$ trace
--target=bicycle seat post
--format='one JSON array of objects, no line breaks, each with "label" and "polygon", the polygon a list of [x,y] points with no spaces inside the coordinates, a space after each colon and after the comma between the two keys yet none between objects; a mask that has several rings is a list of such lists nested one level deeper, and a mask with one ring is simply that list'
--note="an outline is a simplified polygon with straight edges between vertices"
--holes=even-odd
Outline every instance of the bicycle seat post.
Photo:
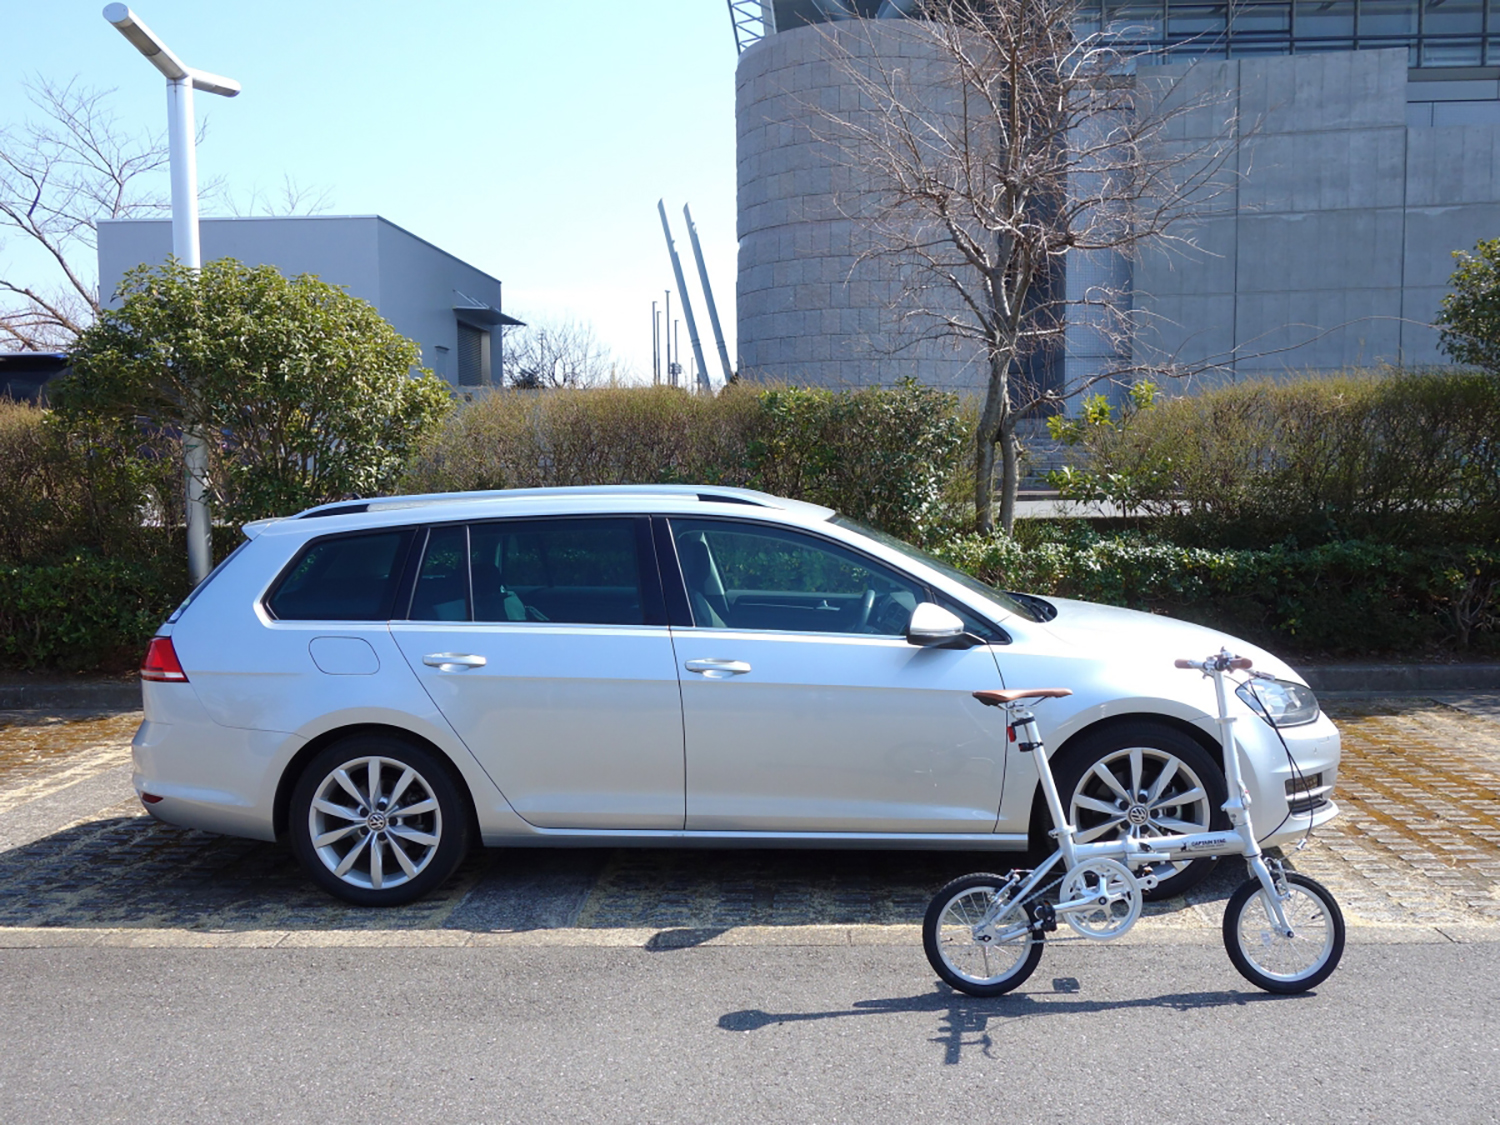
[{"label": "bicycle seat post", "polygon": [[1033,714],[1024,701],[1019,700],[1006,705],[1008,716],[1008,736],[1014,741],[1019,752],[1033,754],[1039,780],[1053,825],[1052,835],[1063,854],[1066,867],[1070,869],[1075,865],[1074,846],[1075,828],[1071,825],[1057,788],[1045,747]]}]

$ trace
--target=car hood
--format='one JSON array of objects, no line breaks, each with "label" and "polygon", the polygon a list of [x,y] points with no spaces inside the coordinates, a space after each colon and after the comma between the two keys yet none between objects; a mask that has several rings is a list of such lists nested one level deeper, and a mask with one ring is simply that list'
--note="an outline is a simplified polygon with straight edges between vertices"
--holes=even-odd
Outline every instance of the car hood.
[{"label": "car hood", "polygon": [[1088,602],[1048,596],[1045,600],[1057,608],[1057,617],[1035,628],[1066,644],[1078,654],[1107,663],[1126,661],[1136,666],[1160,664],[1167,669],[1176,658],[1200,660],[1222,648],[1252,660],[1254,668],[1279,678],[1305,683],[1302,676],[1268,651],[1221,631],[1164,616]]}]

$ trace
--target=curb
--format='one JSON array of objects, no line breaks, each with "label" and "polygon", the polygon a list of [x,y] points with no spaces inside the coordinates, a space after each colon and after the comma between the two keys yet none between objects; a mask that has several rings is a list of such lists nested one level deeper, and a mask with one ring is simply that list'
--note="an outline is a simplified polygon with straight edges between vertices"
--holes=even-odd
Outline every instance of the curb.
[{"label": "curb", "polygon": [[103,711],[138,711],[142,709],[141,687],[138,680],[125,681],[0,681],[0,710],[16,710],[49,709]]},{"label": "curb", "polygon": [[1298,669],[1315,692],[1388,692],[1396,694],[1447,691],[1500,691],[1500,664],[1486,663],[1440,665],[1361,664],[1312,666]]},{"label": "curb", "polygon": [[[705,948],[905,946],[920,956],[922,927],[915,925],[795,925],[733,927],[725,929],[571,929],[483,932],[435,929],[369,930],[310,929],[294,930],[205,931],[177,928],[124,928],[0,927],[0,950],[115,947],[123,948],[296,949],[337,948],[611,948],[663,952]],[[1476,924],[1348,924],[1348,943],[1355,946],[1421,944],[1500,944],[1500,926]],[[1217,922],[1211,926],[1167,926],[1157,932],[1135,930],[1110,944],[1117,946],[1218,945],[1222,939]],[[1066,937],[1065,944],[1083,944],[1083,939]]]}]

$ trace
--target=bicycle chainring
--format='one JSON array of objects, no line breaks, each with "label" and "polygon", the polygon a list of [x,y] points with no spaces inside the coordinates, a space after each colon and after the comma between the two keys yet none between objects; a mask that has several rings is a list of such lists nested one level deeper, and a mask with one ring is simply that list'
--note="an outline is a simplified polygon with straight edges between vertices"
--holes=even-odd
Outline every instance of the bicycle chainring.
[{"label": "bicycle chainring", "polygon": [[1083,862],[1069,871],[1062,883],[1061,901],[1065,903],[1085,898],[1095,900],[1089,907],[1066,912],[1063,916],[1070,927],[1081,936],[1095,940],[1107,940],[1119,937],[1129,931],[1140,916],[1143,900],[1140,882],[1124,865],[1112,859],[1102,858]]}]

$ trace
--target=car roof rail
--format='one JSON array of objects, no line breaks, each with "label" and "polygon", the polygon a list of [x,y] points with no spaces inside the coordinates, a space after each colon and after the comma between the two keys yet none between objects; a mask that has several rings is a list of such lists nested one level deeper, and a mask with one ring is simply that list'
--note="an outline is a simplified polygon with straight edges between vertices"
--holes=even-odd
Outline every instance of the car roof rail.
[{"label": "car roof rail", "polygon": [[786,503],[768,494],[745,488],[718,488],[705,492],[702,485],[664,484],[631,484],[466,491],[380,497],[359,501],[335,502],[306,509],[291,518],[302,519],[414,508],[453,503],[514,500],[533,498],[581,496],[647,496],[692,498],[707,503],[735,504],[771,508],[782,508]]}]

